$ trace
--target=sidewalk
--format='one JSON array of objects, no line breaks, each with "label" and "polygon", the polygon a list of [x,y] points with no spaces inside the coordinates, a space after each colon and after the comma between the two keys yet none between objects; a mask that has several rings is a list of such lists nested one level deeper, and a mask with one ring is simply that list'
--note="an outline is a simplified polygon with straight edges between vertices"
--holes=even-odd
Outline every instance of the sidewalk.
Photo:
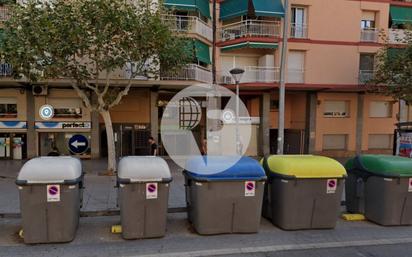
[{"label": "sidewalk", "polygon": [[[98,173],[104,171],[106,166],[106,160],[86,160],[82,161],[84,172],[86,172],[85,179],[85,184],[84,199],[82,211],[88,212],[93,211],[105,211],[118,210],[117,205],[116,179],[114,176],[110,177],[106,176],[99,176]],[[24,162],[19,161],[0,160],[0,214],[9,213],[19,213],[19,197],[17,187],[14,183],[20,169]],[[173,180],[171,184],[169,198],[169,208],[185,207],[184,179],[182,175],[182,170],[171,161],[168,161],[173,176]]]}]

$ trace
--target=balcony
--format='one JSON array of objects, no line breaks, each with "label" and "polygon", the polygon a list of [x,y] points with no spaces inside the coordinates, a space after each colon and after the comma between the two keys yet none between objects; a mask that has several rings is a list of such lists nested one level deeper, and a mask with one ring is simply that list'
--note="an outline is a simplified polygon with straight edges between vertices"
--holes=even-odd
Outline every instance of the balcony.
[{"label": "balcony", "polygon": [[220,41],[226,41],[246,37],[280,37],[280,21],[273,21],[251,20],[246,20],[240,22],[234,23],[227,25],[221,27],[218,34]]},{"label": "balcony", "polygon": [[[270,83],[279,82],[279,67],[272,67],[250,66],[245,66],[247,67],[242,67],[245,71],[241,79],[241,83]],[[224,84],[234,84],[235,82],[230,74],[229,70],[225,70],[220,74],[219,78],[219,83]]]},{"label": "balcony", "polygon": [[0,22],[3,22],[9,19],[11,15],[11,12],[9,7],[5,6],[0,6]]},{"label": "balcony", "polygon": [[361,84],[365,84],[367,83],[374,78],[374,75],[375,71],[373,70],[359,70],[359,83]]},{"label": "balcony", "polygon": [[[409,37],[409,39],[412,35],[412,32],[408,32],[406,31],[408,30],[400,29],[389,29],[389,43],[394,44],[407,44],[408,38]],[[407,34],[409,33],[409,35]]]},{"label": "balcony", "polygon": [[360,41],[363,42],[374,42],[374,43],[378,42],[379,35],[379,31],[375,28],[364,28],[362,29],[361,30],[361,36]]},{"label": "balcony", "polygon": [[196,34],[205,38],[210,41],[214,40],[213,39],[213,31],[211,27],[206,23],[198,18],[199,17],[189,16],[167,15],[163,17],[164,21],[171,26],[171,30],[175,32],[191,33]]},{"label": "balcony", "polygon": [[0,76],[5,76],[3,77],[10,76],[11,76],[13,71],[12,66],[11,64],[5,63],[1,63],[0,66]]},{"label": "balcony", "polygon": [[163,80],[178,80],[193,81],[197,81],[205,83],[211,83],[213,82],[212,73],[211,71],[201,66],[194,64],[189,64],[184,68],[180,71],[176,72],[166,72],[161,74],[160,79]]},{"label": "balcony", "polygon": [[291,23],[290,34],[291,32],[290,37],[293,38],[299,38],[303,39],[308,38],[307,25],[305,24],[301,24]]},{"label": "balcony", "polygon": [[300,69],[288,69],[287,72],[287,83],[295,83],[299,84],[304,83],[304,70]]}]

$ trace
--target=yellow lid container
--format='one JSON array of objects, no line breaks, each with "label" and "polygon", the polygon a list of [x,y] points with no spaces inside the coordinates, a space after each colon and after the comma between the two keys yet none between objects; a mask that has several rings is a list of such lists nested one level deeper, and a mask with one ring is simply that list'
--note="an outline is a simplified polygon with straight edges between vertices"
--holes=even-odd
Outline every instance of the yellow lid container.
[{"label": "yellow lid container", "polygon": [[346,177],[346,171],[343,165],[334,159],[322,156],[308,155],[272,155],[268,157],[261,160],[261,163],[270,177],[271,174],[278,175],[282,177],[297,178],[341,178]]}]

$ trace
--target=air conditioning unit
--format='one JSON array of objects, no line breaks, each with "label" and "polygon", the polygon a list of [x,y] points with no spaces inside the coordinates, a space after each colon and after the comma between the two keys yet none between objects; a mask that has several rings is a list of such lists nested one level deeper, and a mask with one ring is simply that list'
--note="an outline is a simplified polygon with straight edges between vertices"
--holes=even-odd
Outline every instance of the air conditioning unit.
[{"label": "air conditioning unit", "polygon": [[232,84],[232,77],[230,76],[222,76],[222,84]]},{"label": "air conditioning unit", "polygon": [[48,87],[45,85],[33,85],[32,90],[33,95],[36,96],[44,96],[48,95]]}]

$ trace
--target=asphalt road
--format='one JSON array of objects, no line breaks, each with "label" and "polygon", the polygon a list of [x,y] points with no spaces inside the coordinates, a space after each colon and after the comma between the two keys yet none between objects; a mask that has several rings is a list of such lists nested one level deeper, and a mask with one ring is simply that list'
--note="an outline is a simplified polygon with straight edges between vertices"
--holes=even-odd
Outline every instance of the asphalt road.
[{"label": "asphalt road", "polygon": [[412,244],[396,244],[394,245],[385,245],[373,246],[353,247],[335,248],[321,249],[295,250],[274,252],[254,253],[227,255],[222,255],[225,257],[231,257],[235,256],[244,257],[307,257],[412,257]]}]

